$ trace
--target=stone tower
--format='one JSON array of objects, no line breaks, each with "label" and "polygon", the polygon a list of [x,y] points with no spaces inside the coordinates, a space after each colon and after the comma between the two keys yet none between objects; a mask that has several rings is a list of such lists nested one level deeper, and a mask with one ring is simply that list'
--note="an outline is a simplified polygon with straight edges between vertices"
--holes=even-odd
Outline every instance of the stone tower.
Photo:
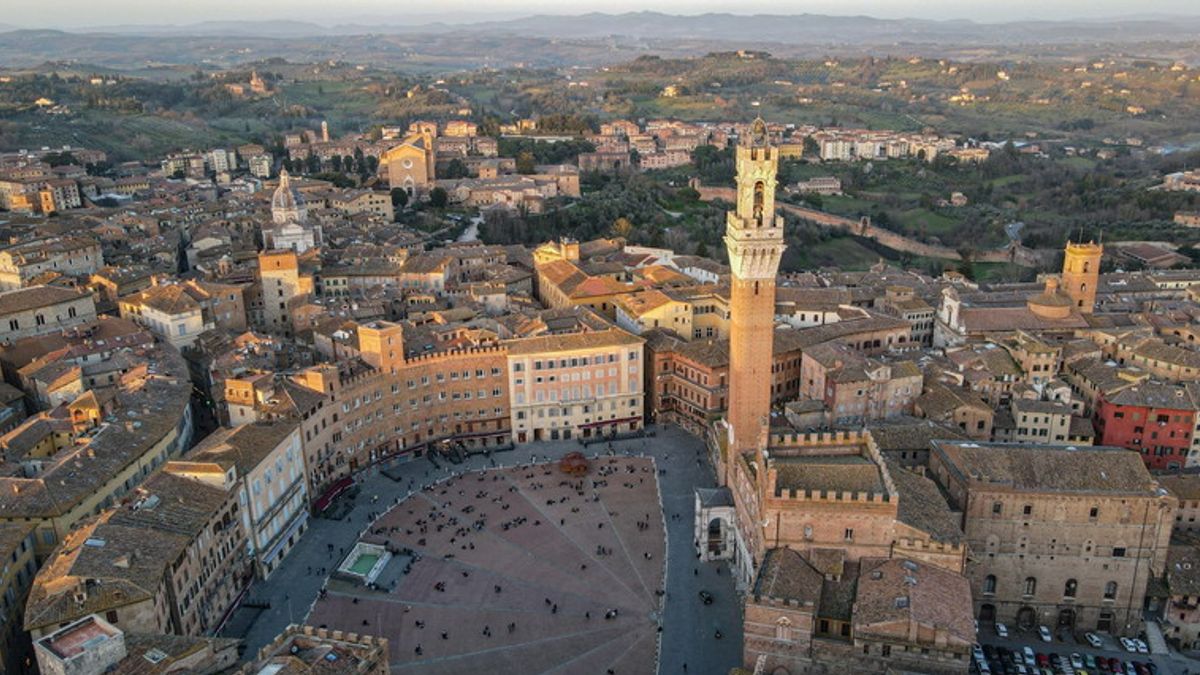
[{"label": "stone tower", "polygon": [[1072,300],[1076,310],[1082,314],[1091,314],[1094,308],[1100,265],[1103,252],[1103,246],[1094,242],[1082,243],[1073,243],[1068,240],[1065,251],[1061,287]]},{"label": "stone tower", "polygon": [[728,214],[725,241],[732,273],[731,296],[729,422],[731,426],[731,458],[757,447],[764,424],[769,424],[771,398],[773,333],[774,329],[776,276],[785,245],[783,241],[783,219],[775,215],[775,196],[778,150],[769,145],[766,125],[761,118],[755,121],[736,149],[737,187],[736,209]]}]

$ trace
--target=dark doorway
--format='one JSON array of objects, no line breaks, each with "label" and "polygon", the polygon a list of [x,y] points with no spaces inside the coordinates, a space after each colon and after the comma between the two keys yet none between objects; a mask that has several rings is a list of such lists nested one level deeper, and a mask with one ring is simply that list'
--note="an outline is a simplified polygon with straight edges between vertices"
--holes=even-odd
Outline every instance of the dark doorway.
[{"label": "dark doorway", "polygon": [[1018,611],[1016,619],[1017,627],[1022,630],[1032,630],[1037,624],[1037,614],[1031,607],[1025,606]]},{"label": "dark doorway", "polygon": [[1075,610],[1070,608],[1065,608],[1060,610],[1058,617],[1057,624],[1058,628],[1073,631],[1075,626],[1076,616]]},{"label": "dark doorway", "polygon": [[994,604],[984,604],[980,606],[979,617],[980,623],[995,623],[996,611]]}]

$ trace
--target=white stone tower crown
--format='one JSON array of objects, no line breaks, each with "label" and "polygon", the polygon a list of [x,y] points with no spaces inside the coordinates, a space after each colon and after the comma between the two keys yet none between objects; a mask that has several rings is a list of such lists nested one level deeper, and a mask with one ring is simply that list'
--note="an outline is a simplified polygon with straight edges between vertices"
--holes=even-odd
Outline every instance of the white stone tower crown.
[{"label": "white stone tower crown", "polygon": [[724,239],[729,256],[730,266],[734,276],[744,280],[774,280],[782,254],[786,247],[783,241],[783,219],[775,214],[775,192],[777,183],[778,149],[771,146],[765,122],[760,118],[754,121],[736,149],[737,183],[736,209],[727,214],[727,227]]}]

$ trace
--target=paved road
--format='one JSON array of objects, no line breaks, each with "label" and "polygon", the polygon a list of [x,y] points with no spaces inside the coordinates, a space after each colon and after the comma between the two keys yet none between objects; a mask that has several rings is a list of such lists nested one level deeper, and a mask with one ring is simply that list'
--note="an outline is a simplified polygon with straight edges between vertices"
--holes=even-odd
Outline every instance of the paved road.
[{"label": "paved road", "polygon": [[470,224],[457,239],[458,242],[473,242],[478,240],[479,236],[479,229],[484,220],[482,216],[473,216],[470,220]]},{"label": "paved road", "polygon": [[[722,675],[741,662],[741,606],[725,565],[697,563],[694,547],[694,487],[713,487],[713,474],[700,440],[676,428],[657,428],[657,437],[615,442],[614,452],[652,456],[666,473],[659,476],[667,534],[668,565],[659,672],[672,675],[683,672],[685,662],[689,673]],[[308,531],[269,581],[255,583],[248,596],[271,606],[258,612],[242,609],[223,634],[244,638],[248,655],[268,643],[290,623],[303,623],[326,577],[308,571],[334,567],[340,561],[339,550],[348,550],[371,522],[370,513],[380,511],[408,494],[408,481],[394,481],[372,469],[360,476],[361,494],[349,515],[343,521],[314,518]],[[575,442],[561,441],[519,445],[515,450],[494,456],[498,466],[510,466],[535,460],[553,460],[581,447]],[[487,457],[475,456],[462,465],[449,465],[439,470],[422,458],[399,465],[402,475],[419,485],[443,479],[454,473],[492,466]],[[705,607],[698,598],[701,589],[710,591],[717,600]],[[598,444],[588,447],[588,454],[608,452],[605,446]],[[723,639],[715,639],[717,629],[723,633]],[[380,496],[376,504],[370,500],[373,495]]]}]

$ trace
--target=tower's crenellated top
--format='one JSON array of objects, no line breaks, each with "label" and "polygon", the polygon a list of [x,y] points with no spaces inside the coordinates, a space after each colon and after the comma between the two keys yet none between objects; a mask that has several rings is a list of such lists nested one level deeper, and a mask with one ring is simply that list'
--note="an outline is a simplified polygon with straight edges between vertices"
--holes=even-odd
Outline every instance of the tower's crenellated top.
[{"label": "tower's crenellated top", "polygon": [[760,118],[755,120],[736,148],[737,182],[737,194],[735,210],[728,213],[725,240],[734,277],[743,280],[774,280],[783,250],[783,219],[775,214],[775,194],[777,183],[778,149],[770,145],[767,127],[764,121]]},{"label": "tower's crenellated top", "polygon": [[1065,251],[1067,255],[1082,256],[1101,256],[1103,252],[1103,245],[1094,241],[1082,242],[1073,242],[1068,240]]}]

